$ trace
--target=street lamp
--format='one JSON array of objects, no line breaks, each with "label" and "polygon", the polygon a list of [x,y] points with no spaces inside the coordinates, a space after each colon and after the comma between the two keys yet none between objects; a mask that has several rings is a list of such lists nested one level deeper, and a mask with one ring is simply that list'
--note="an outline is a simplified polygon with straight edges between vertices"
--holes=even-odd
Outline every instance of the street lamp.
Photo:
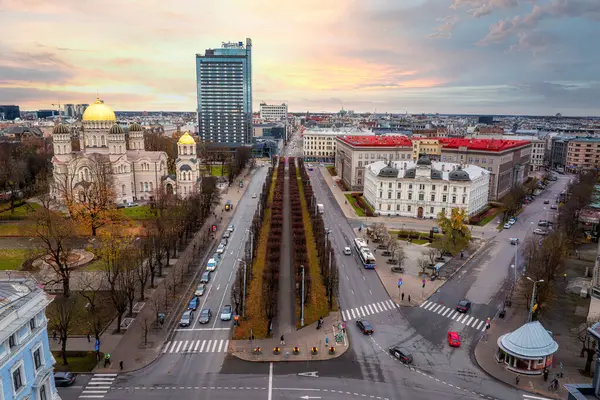
[{"label": "street lamp", "polygon": [[245,318],[246,300],[246,280],[247,264],[245,261],[238,258],[238,262],[242,263],[244,267],[244,272],[243,291],[243,300],[242,317]]},{"label": "street lamp", "polygon": [[544,280],[542,279],[535,281],[529,277],[526,277],[526,279],[534,283],[533,284],[532,297],[527,322],[531,322],[532,320],[533,313],[533,309],[535,302],[535,296],[536,284],[544,282]]}]

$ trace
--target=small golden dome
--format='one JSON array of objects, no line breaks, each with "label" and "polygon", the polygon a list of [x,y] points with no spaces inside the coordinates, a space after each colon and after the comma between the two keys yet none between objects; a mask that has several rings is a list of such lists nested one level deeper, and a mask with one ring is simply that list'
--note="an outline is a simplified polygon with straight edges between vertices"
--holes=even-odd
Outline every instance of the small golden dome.
[{"label": "small golden dome", "polygon": [[139,123],[135,122],[131,124],[128,129],[130,133],[131,132],[139,132],[143,131],[143,129],[141,125]]},{"label": "small golden dome", "polygon": [[83,114],[82,119],[84,121],[116,121],[116,117],[114,111],[103,103],[97,98],[96,102],[87,107]]},{"label": "small golden dome", "polygon": [[185,145],[192,145],[196,144],[195,140],[194,139],[189,133],[190,132],[185,132],[180,138],[178,141],[178,144]]},{"label": "small golden dome", "polygon": [[70,131],[68,127],[62,124],[59,124],[55,126],[52,133],[55,134],[70,134]]},{"label": "small golden dome", "polygon": [[109,134],[123,134],[124,132],[124,131],[120,125],[116,124],[114,124],[109,131]]}]

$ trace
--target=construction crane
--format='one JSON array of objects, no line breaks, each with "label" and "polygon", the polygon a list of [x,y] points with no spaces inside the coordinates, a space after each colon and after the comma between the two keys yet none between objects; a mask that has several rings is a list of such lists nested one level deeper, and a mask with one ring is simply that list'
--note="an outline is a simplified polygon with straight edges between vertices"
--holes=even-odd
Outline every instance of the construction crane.
[{"label": "construction crane", "polygon": [[58,103],[52,103],[51,105],[57,108],[58,111],[59,123],[62,119],[62,106],[59,101]]}]

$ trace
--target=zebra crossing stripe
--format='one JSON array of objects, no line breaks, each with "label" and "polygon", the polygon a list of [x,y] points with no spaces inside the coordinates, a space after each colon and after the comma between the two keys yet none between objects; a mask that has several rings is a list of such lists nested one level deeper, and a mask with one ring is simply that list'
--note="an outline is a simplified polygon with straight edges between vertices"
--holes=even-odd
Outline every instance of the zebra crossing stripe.
[{"label": "zebra crossing stripe", "polygon": [[218,352],[221,352],[222,350],[223,342],[225,341],[221,340],[219,342],[218,348]]},{"label": "zebra crossing stripe", "polygon": [[374,307],[371,307],[373,306],[369,304],[368,306],[367,306],[371,313],[374,314],[377,312],[375,310]]},{"label": "zebra crossing stripe", "polygon": [[380,308],[378,304],[379,303],[373,303],[373,307],[376,309],[377,313],[384,311],[381,309]]},{"label": "zebra crossing stripe", "polygon": [[448,310],[448,308],[444,306],[438,311],[438,314],[440,314],[444,311],[447,312]]},{"label": "zebra crossing stripe", "polygon": [[367,315],[371,315],[370,314],[366,308],[366,306],[362,307],[364,306],[359,307],[361,308],[361,310],[365,316]]},{"label": "zebra crossing stripe", "polygon": [[476,329],[480,329],[482,324],[484,324],[484,321],[480,321],[480,322],[476,328]]},{"label": "zebra crossing stripe", "polygon": [[384,310],[384,311],[388,311],[388,308],[385,302],[382,302],[380,303],[382,307]]},{"label": "zebra crossing stripe", "polygon": [[176,346],[177,345],[177,341],[173,341],[172,347],[171,348],[169,352],[169,353],[173,353]]},{"label": "zebra crossing stripe", "polygon": [[468,327],[474,318],[473,315],[466,323],[466,324]]},{"label": "zebra crossing stripe", "polygon": [[[446,316],[446,314],[450,311],[452,310],[449,308],[447,308],[442,315],[442,316]],[[451,314],[450,312],[449,316]]]},{"label": "zebra crossing stripe", "polygon": [[188,344],[188,341],[185,341],[184,346],[183,344],[182,352],[185,352],[187,348]]},{"label": "zebra crossing stripe", "polygon": [[357,307],[357,313],[359,317],[363,317],[366,315],[362,312],[362,308],[361,307]]},{"label": "zebra crossing stripe", "polygon": [[350,310],[352,314],[352,318],[351,319],[357,318],[356,317],[356,313],[355,315],[354,309],[352,309]]},{"label": "zebra crossing stripe", "polygon": [[182,342],[180,341],[179,340],[177,348],[175,352],[178,353],[179,353],[180,349],[182,345]]},{"label": "zebra crossing stripe", "polygon": [[435,313],[438,309],[442,307],[441,305],[436,305],[435,307],[430,310],[431,311]]},{"label": "zebra crossing stripe", "polygon": [[348,320],[345,314],[345,311],[343,310],[341,311],[342,315],[342,319],[345,321],[346,321]]},{"label": "zebra crossing stripe", "polygon": [[199,340],[197,341],[196,342],[196,343],[194,347],[194,352],[197,352],[198,348],[200,344],[200,340]]},{"label": "zebra crossing stripe", "polygon": [[207,342],[203,341],[202,342],[199,352],[203,352],[203,351],[205,347],[206,343]]},{"label": "zebra crossing stripe", "polygon": [[217,343],[217,339],[216,341],[215,339],[212,347],[211,352],[215,352],[216,347]]},{"label": "zebra crossing stripe", "polygon": [[171,341],[170,341],[166,343],[163,350],[163,353],[166,353],[168,350],[169,346],[171,343]]},{"label": "zebra crossing stripe", "polygon": [[431,308],[435,307],[436,303],[431,302],[424,308],[427,310],[431,310]]},{"label": "zebra crossing stripe", "polygon": [[223,350],[226,352],[227,350],[228,352],[228,348],[229,340],[225,340],[225,345]]},{"label": "zebra crossing stripe", "polygon": [[390,310],[395,308],[394,306],[394,302],[391,300],[387,300],[386,302],[387,304],[390,309]]},{"label": "zebra crossing stripe", "polygon": [[418,307],[422,308],[431,303],[428,301],[426,301],[423,303]]}]

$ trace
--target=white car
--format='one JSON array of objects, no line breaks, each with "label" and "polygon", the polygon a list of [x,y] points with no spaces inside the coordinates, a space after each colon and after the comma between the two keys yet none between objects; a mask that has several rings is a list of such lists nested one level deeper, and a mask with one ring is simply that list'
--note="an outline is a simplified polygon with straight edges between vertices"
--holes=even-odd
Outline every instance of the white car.
[{"label": "white car", "polygon": [[252,198],[257,198],[257,197],[256,193],[253,193]]},{"label": "white car", "polygon": [[544,236],[548,234],[548,232],[539,228],[538,228],[533,231],[534,235],[535,234]]},{"label": "white car", "polygon": [[512,226],[515,222],[516,224],[516,219],[512,218],[507,222]]},{"label": "white car", "polygon": [[519,244],[519,238],[510,238],[509,240],[511,244],[511,245],[515,245]]},{"label": "white car", "polygon": [[217,253],[222,254],[224,253],[225,249],[225,245],[224,245],[221,243],[218,247],[216,251]]},{"label": "white car", "polygon": [[349,247],[344,247],[343,253],[346,255],[351,255],[351,248]]},{"label": "white car", "polygon": [[510,229],[512,225],[509,223],[505,223],[503,227],[505,228],[503,229]]},{"label": "white car", "polygon": [[194,295],[200,297],[205,293],[206,289],[206,285],[205,284],[201,284],[199,285],[198,285],[195,291]]}]

